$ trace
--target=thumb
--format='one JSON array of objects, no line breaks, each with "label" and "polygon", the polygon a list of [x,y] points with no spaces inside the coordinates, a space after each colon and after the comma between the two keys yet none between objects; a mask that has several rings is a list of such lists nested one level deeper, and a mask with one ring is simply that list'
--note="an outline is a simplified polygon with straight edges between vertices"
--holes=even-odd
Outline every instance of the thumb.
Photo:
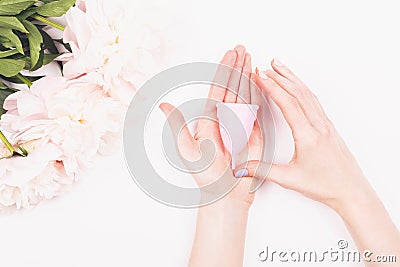
[{"label": "thumb", "polygon": [[193,144],[193,138],[188,128],[185,120],[183,115],[182,114],[177,108],[172,105],[168,103],[162,103],[159,107],[165,115],[167,119],[171,129],[175,143],[184,145],[187,144]]},{"label": "thumb", "polygon": [[259,179],[263,179],[261,180],[267,179],[283,187],[289,189],[293,189],[295,180],[290,178],[293,177],[293,169],[288,165],[281,165],[275,164],[259,161],[253,160],[242,164],[236,168],[234,173],[236,178],[247,177],[253,177]]}]

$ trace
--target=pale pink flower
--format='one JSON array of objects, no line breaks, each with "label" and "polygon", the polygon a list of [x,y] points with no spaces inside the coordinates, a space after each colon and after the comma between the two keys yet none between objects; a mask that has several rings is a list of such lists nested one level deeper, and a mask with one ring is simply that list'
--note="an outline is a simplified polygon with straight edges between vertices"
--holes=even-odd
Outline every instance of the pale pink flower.
[{"label": "pale pink flower", "polygon": [[126,3],[114,1],[97,0],[99,1],[88,0],[79,2],[79,4],[69,10],[66,16],[68,25],[64,33],[64,41],[70,44],[73,54],[64,54],[61,58],[67,61],[64,66],[64,75],[69,78],[79,77],[83,74],[87,74],[86,79],[91,82],[101,85],[104,91],[114,98],[128,105],[135,91],[134,84],[138,85],[160,66],[165,53],[165,43],[160,33],[143,20],[145,10],[141,9],[140,13],[133,9],[126,8]]},{"label": "pale pink flower", "polygon": [[0,161],[3,158],[9,157],[11,154],[5,145],[0,141]]},{"label": "pale pink flower", "polygon": [[62,152],[61,158],[68,173],[74,173],[89,166],[98,152],[108,145],[114,146],[118,144],[104,141],[116,139],[108,139],[107,135],[115,135],[121,131],[123,118],[123,110],[118,102],[107,96],[100,90],[98,85],[85,82],[80,79],[68,80],[63,77],[44,77],[34,83],[30,90],[22,90],[9,96],[4,103],[4,108],[9,111],[1,117],[1,126],[10,133],[12,142],[20,144],[32,140],[40,138],[44,142],[51,142],[59,146]]},{"label": "pale pink flower", "polygon": [[62,150],[54,144],[38,140],[32,142],[36,143],[33,150],[28,149],[30,154],[26,157],[13,157],[0,160],[0,209],[15,205],[18,209],[22,207],[26,208],[36,204],[43,199],[49,199],[60,194],[66,186],[74,182],[74,175],[67,175],[61,161],[59,161],[62,157]]}]

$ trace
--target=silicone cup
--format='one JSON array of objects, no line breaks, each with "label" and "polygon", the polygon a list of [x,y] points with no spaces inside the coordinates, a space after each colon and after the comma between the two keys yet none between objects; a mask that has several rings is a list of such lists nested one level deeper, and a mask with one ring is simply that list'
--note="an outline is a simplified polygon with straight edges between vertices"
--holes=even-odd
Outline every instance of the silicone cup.
[{"label": "silicone cup", "polygon": [[223,143],[226,149],[231,153],[232,159],[231,165],[233,170],[236,166],[236,157],[246,146],[248,142],[254,126],[254,123],[257,117],[258,105],[249,104],[227,103],[216,103],[217,111],[217,115],[219,122],[220,131]]}]

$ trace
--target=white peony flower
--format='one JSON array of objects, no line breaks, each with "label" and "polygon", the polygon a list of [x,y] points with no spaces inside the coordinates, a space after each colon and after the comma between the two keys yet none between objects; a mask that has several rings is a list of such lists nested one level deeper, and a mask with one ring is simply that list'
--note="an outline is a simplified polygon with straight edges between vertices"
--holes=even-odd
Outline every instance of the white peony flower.
[{"label": "white peony flower", "polygon": [[13,157],[0,160],[0,209],[15,205],[18,209],[22,207],[26,208],[36,204],[43,199],[49,199],[60,194],[63,190],[63,186],[73,183],[74,179],[74,175],[69,175],[65,172],[63,164],[60,160],[62,157],[62,151],[59,147],[52,143],[45,143],[41,141],[33,141],[36,143],[34,150],[30,150],[28,157]]},{"label": "white peony flower", "polygon": [[[148,18],[144,17],[146,8],[141,5],[140,12],[132,8],[128,8],[125,4],[113,1],[98,0],[100,1],[85,0],[69,10],[66,16],[68,25],[64,33],[64,41],[70,44],[73,53],[61,56],[67,61],[64,65],[64,75],[69,78],[74,78],[86,74],[85,78],[92,83],[96,83],[102,86],[103,90],[112,97],[127,105],[132,98],[135,91],[134,84],[138,85],[161,65],[162,58],[165,54],[166,45],[161,36],[160,32],[152,28]],[[139,5],[139,1],[134,1],[134,5]]]},{"label": "white peony flower", "polygon": [[124,112],[118,102],[107,96],[100,90],[98,85],[84,82],[79,79],[68,80],[63,77],[45,77],[35,82],[29,90],[23,90],[9,96],[3,106],[9,111],[2,116],[1,125],[6,131],[10,132],[12,141],[19,144],[40,138],[44,142],[51,142],[59,146],[62,151],[61,159],[67,172],[71,174],[88,167],[94,159],[95,155],[107,145],[113,146],[118,145],[118,139],[108,137],[108,135],[114,136],[121,132]]}]

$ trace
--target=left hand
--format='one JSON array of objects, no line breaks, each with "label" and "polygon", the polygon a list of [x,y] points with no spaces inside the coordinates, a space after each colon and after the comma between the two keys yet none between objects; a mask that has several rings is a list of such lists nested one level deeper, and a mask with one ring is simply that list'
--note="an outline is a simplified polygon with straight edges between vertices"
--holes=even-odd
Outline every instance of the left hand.
[{"label": "left hand", "polygon": [[[233,50],[227,51],[220,64],[225,66],[218,69],[216,74],[219,81],[224,81],[224,88],[216,85],[211,86],[208,97],[211,101],[206,106],[204,113],[204,117],[209,119],[203,119],[199,121],[195,134],[192,136],[180,111],[173,106],[167,103],[161,103],[160,108],[166,116],[175,137],[175,141],[178,152],[184,160],[193,162],[202,157],[202,153],[216,153],[215,158],[211,165],[203,171],[192,174],[199,187],[204,186],[213,182],[217,179],[225,175],[230,179],[236,179],[230,166],[231,158],[230,153],[226,150],[222,141],[217,118],[217,112],[215,102],[242,103],[250,103],[259,104],[260,92],[251,86],[250,77],[252,71],[251,60],[251,56],[246,51],[244,47],[239,45]],[[243,179],[228,194],[224,199],[244,202],[249,207],[252,203],[254,199],[254,194],[250,194],[249,191],[251,180]],[[251,135],[248,147],[248,151],[245,151],[246,160],[251,159],[260,159],[260,150],[262,147],[262,141],[260,129],[257,122]],[[202,142],[209,139],[213,143],[213,147],[201,146]],[[186,166],[193,171],[196,166]],[[230,69],[228,74],[226,69]]]}]

